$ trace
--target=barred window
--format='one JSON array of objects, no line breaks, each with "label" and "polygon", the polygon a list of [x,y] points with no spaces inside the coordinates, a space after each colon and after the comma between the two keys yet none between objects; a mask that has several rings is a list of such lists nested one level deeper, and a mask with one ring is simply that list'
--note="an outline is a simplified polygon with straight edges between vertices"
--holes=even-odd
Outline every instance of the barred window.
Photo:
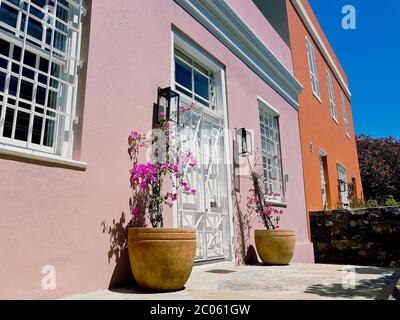
[{"label": "barred window", "polygon": [[81,19],[85,11],[81,0],[0,0],[0,145],[10,145],[27,149],[40,151],[60,156],[64,158],[71,158],[72,151],[73,125],[75,118],[75,113],[78,78],[77,73],[80,62]]},{"label": "barred window", "polygon": [[265,179],[264,186],[265,184],[265,191],[269,200],[283,202],[284,198],[283,191],[283,180],[281,158],[280,133],[279,132],[279,117],[263,103],[259,100],[260,111],[260,125],[261,133],[262,155],[263,171]]}]

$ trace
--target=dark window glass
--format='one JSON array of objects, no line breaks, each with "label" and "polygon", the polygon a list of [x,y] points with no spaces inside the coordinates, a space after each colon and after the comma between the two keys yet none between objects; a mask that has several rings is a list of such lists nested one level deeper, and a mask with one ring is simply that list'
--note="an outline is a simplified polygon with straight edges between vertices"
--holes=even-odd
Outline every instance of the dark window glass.
[{"label": "dark window glass", "polygon": [[44,8],[45,4],[46,6],[46,1],[44,0],[32,0],[30,1],[40,7]]},{"label": "dark window glass", "polygon": [[194,89],[195,93],[204,98],[207,100],[209,99],[209,89],[208,78],[207,78],[196,71],[194,71]]},{"label": "dark window glass", "polygon": [[33,84],[30,83],[24,80],[21,81],[20,97],[27,100],[32,100]]},{"label": "dark window glass", "polygon": [[13,59],[17,61],[20,61],[21,57],[21,48],[17,46],[14,46],[13,51]]},{"label": "dark window glass", "polygon": [[0,54],[5,55],[3,56],[7,56],[9,55],[9,51],[10,45],[8,42],[1,39],[0,40]]},{"label": "dark window glass", "polygon": [[49,65],[49,61],[47,59],[41,58],[40,59],[39,68],[41,72],[47,73],[48,71]]},{"label": "dark window glass", "polygon": [[23,73],[22,73],[24,77],[30,78],[30,79],[34,80],[35,72],[32,70],[27,68],[23,68]]},{"label": "dark window glass", "polygon": [[3,132],[3,136],[9,138],[11,138],[12,132],[12,128],[14,116],[14,109],[8,108],[7,107],[6,112],[4,126]]},{"label": "dark window glass", "polygon": [[53,29],[47,29],[46,32],[46,44],[51,45],[51,41]]},{"label": "dark window glass", "polygon": [[23,102],[21,101],[19,101],[19,107],[29,110],[31,110],[31,105]]},{"label": "dark window glass", "polygon": [[56,109],[57,101],[57,93],[53,91],[50,90],[49,93],[48,101],[47,103],[47,107],[52,109]]},{"label": "dark window glass", "polygon": [[65,51],[66,37],[62,34],[56,31],[55,31],[53,44],[55,48],[63,52]]},{"label": "dark window glass", "polygon": [[51,147],[53,146],[54,132],[55,126],[55,122],[54,120],[46,119],[45,130],[44,135],[44,139],[43,144],[46,146]]},{"label": "dark window glass", "polygon": [[18,11],[12,8],[4,3],[2,3],[0,7],[0,21],[1,21],[15,28],[17,24]]},{"label": "dark window glass", "polygon": [[15,139],[23,141],[27,141],[28,137],[28,130],[29,126],[30,114],[23,112],[19,111],[17,115],[17,118],[15,132]]},{"label": "dark window glass", "polygon": [[38,86],[37,88],[36,95],[36,103],[37,103],[44,106],[45,103],[46,89],[43,88]]},{"label": "dark window glass", "polygon": [[6,59],[0,58],[0,67],[6,69],[7,69],[8,63],[8,61]]},{"label": "dark window glass", "polygon": [[6,74],[2,72],[0,72],[0,91],[3,92],[5,91],[5,86]]},{"label": "dark window glass", "polygon": [[56,16],[65,22],[68,22],[68,11],[61,7],[62,6],[57,6],[57,9]]},{"label": "dark window glass", "polygon": [[36,55],[28,51],[25,51],[24,60],[24,64],[30,66],[34,68],[36,67]]},{"label": "dark window glass", "polygon": [[16,77],[12,76],[10,77],[9,90],[9,94],[16,96],[18,83],[18,79]]},{"label": "dark window glass", "polygon": [[52,63],[51,68],[51,75],[58,78],[60,77],[60,69],[61,69],[59,65],[55,63]]},{"label": "dark window glass", "polygon": [[38,81],[43,84],[47,84],[47,76],[45,76],[41,74],[39,74],[38,77]]},{"label": "dark window glass", "polygon": [[20,69],[19,65],[18,65],[14,63],[13,62],[11,70],[15,73],[19,74],[20,70]]},{"label": "dark window glass", "polygon": [[32,143],[36,144],[40,144],[41,134],[42,130],[43,118],[38,116],[35,116],[34,118],[32,134]]},{"label": "dark window glass", "polygon": [[29,18],[28,22],[28,26],[27,33],[31,36],[41,41],[42,39],[42,35],[43,31],[42,24],[36,20]]},{"label": "dark window glass", "polygon": [[191,69],[186,65],[178,60],[176,60],[175,67],[175,72],[176,82],[181,85],[190,90],[192,90],[192,78]]}]

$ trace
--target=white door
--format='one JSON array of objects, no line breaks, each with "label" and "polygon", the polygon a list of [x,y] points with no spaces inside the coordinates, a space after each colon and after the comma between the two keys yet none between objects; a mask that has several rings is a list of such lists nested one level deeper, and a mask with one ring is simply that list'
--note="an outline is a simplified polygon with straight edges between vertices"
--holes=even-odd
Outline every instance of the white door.
[{"label": "white door", "polygon": [[219,259],[230,259],[231,254],[229,236],[228,198],[227,181],[227,164],[225,160],[223,119],[213,115],[202,107],[185,113],[180,116],[180,121],[185,127],[180,134],[180,139],[187,139],[191,142],[188,145],[197,161],[197,165],[193,167],[188,166],[183,170],[187,180],[192,188],[197,188],[197,196],[182,194],[178,200],[178,227],[197,227],[197,238],[196,261]]},{"label": "white door", "polygon": [[325,211],[327,208],[327,191],[325,178],[324,159],[321,155],[320,157],[320,171],[322,192],[323,208]]},{"label": "white door", "polygon": [[343,166],[339,165],[337,166],[338,172],[338,179],[343,182],[343,186],[339,186],[339,190],[341,199],[341,201],[344,207],[348,207],[349,205],[348,188],[347,183],[347,179],[346,170]]}]

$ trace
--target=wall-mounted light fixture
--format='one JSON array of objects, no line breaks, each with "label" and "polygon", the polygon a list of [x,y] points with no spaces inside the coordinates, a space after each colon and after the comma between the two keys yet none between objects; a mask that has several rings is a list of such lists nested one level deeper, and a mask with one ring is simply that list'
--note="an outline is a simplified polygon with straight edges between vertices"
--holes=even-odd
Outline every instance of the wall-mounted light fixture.
[{"label": "wall-mounted light fixture", "polygon": [[253,148],[252,135],[250,131],[244,128],[238,128],[240,129],[236,129],[236,136],[238,152],[239,156],[246,157],[244,156],[249,156],[253,154]]},{"label": "wall-mounted light fixture", "polygon": [[[158,88],[157,103],[157,110],[156,121],[159,125],[162,120],[173,121],[179,123],[179,114],[180,94],[175,91],[170,88],[172,87],[168,87],[164,88]],[[165,117],[161,117],[162,113],[164,113]],[[175,117],[172,116],[175,111]]]},{"label": "wall-mounted light fixture", "polygon": [[338,181],[339,191],[341,192],[345,192],[349,189],[347,189],[347,185],[346,181],[339,179]]}]

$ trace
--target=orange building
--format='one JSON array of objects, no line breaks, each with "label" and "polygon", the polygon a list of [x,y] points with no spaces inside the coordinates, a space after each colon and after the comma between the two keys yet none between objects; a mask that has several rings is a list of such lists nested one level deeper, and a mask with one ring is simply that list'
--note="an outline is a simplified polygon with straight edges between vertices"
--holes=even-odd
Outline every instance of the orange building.
[{"label": "orange building", "polygon": [[303,164],[307,211],[314,211],[350,206],[353,199],[360,199],[362,195],[362,188],[351,107],[351,96],[346,75],[328,41],[314,14],[310,5],[307,0],[286,0],[288,23],[288,32],[292,53],[295,76],[303,84],[303,91],[299,98],[299,117]]}]

